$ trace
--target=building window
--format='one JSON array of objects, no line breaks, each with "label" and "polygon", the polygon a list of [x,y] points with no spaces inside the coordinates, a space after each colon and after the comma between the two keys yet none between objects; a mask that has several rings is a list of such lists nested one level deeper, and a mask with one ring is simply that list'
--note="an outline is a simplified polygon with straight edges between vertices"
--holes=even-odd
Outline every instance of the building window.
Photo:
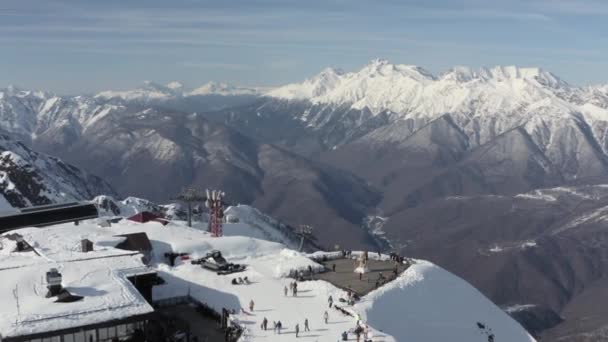
[{"label": "building window", "polygon": [[74,333],[74,342],[88,342],[85,340],[85,336],[84,332],[80,331],[82,332],[78,332]]},{"label": "building window", "polygon": [[113,338],[117,336],[116,333],[116,327],[112,326],[107,328],[108,332],[108,338]]},{"label": "building window", "polygon": [[51,342],[61,342],[61,336],[55,336],[51,338]]},{"label": "building window", "polygon": [[86,342],[95,342],[97,341],[96,330],[87,330],[85,334],[86,338]]},{"label": "building window", "polygon": [[126,325],[118,325],[117,328],[117,336],[119,337],[123,337],[127,336]]},{"label": "building window", "polygon": [[103,340],[108,339],[108,329],[106,328],[100,328],[98,329],[99,339],[103,341]]},{"label": "building window", "polygon": [[74,342],[74,339],[73,334],[65,334],[63,337],[63,342]]}]

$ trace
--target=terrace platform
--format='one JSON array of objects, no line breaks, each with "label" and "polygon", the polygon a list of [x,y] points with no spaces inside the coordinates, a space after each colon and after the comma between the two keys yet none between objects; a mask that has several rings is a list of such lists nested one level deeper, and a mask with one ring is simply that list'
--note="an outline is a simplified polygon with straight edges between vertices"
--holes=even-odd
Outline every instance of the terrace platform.
[{"label": "terrace platform", "polygon": [[[354,272],[355,266],[358,260],[344,258],[319,262],[328,268],[329,272],[320,273],[314,275],[315,279],[325,280],[335,286],[345,290],[350,289],[362,297],[376,288],[376,283],[381,272],[387,282],[395,279],[393,271],[397,264],[397,277],[409,267],[409,264],[399,264],[393,261],[382,261],[369,259],[367,265],[370,271],[362,275],[362,280],[359,280],[359,274]],[[336,272],[331,271],[333,263],[336,265]]]}]

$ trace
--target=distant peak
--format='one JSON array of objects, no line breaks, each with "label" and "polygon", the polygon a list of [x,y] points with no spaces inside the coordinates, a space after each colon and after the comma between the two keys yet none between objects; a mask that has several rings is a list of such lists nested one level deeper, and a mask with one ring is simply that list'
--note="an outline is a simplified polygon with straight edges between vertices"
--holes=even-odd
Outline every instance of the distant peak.
[{"label": "distant peak", "polygon": [[389,60],[377,58],[370,61],[359,73],[366,73],[373,77],[376,74],[384,76],[395,75],[402,75],[419,81],[436,79],[432,73],[417,65],[397,64],[393,64],[388,61]]},{"label": "distant peak", "polygon": [[18,92],[22,90],[18,87],[12,84],[9,84],[6,89],[10,92]]},{"label": "distant peak", "polygon": [[184,87],[182,83],[176,81],[172,81],[165,86],[168,88],[174,90],[180,90]]},{"label": "distant peak", "polygon": [[188,94],[191,95],[253,95],[257,94],[257,90],[253,88],[249,88],[239,87],[229,84],[221,82],[211,81],[197,88]]},{"label": "distant peak", "polygon": [[474,80],[488,81],[493,80],[502,81],[520,79],[534,80],[542,85],[554,88],[568,86],[568,84],[553,74],[537,67],[520,67],[512,65],[510,66],[497,66],[490,68],[483,67],[476,70],[465,66],[458,66],[451,69],[442,75],[440,79],[453,80],[459,82],[468,82]]}]

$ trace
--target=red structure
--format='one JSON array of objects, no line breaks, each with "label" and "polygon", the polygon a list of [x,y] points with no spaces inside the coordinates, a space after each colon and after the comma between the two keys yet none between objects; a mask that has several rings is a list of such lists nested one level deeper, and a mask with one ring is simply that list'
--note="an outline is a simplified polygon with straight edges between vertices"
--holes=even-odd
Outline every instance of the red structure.
[{"label": "red structure", "polygon": [[210,209],[209,218],[208,231],[215,237],[219,237],[223,235],[222,225],[224,214],[224,206],[223,197],[226,195],[223,192],[214,190],[212,191],[207,190],[206,206]]},{"label": "red structure", "polygon": [[136,214],[126,219],[133,221],[141,223],[143,223],[151,221],[156,221],[161,223],[165,226],[168,222],[168,221],[160,216],[150,212],[145,211]]}]

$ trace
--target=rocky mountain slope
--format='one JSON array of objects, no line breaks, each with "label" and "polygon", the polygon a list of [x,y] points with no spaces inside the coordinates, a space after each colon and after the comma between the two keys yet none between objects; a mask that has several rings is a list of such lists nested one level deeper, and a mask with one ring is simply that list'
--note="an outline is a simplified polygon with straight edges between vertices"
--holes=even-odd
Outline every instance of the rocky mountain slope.
[{"label": "rocky mountain slope", "polygon": [[[596,336],[606,329],[606,311],[602,309],[603,286],[608,275],[608,234],[608,187],[604,185],[547,188],[514,195],[485,195],[448,197],[427,202],[391,217],[382,228],[387,237],[397,248],[417,257],[426,257],[467,279],[501,306],[512,311],[531,332],[538,333],[550,341],[592,341],[584,337]],[[591,295],[596,301],[588,301]]]},{"label": "rocky mountain slope", "polygon": [[114,194],[112,187],[100,178],[83,171],[54,157],[35,152],[22,143],[15,141],[5,133],[0,133],[0,210],[8,211],[16,207],[24,207],[81,200],[87,200],[99,194]]}]

